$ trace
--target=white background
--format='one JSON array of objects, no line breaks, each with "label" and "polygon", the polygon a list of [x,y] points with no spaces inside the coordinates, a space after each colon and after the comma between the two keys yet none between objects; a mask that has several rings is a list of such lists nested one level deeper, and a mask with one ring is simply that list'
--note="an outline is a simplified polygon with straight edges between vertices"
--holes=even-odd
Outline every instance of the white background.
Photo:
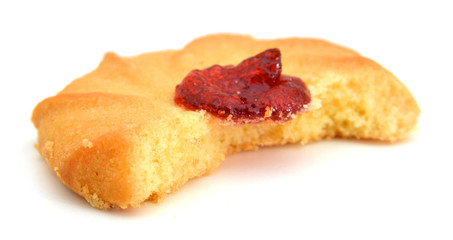
[{"label": "white background", "polygon": [[[453,25],[452,8],[446,1],[330,1],[296,2],[274,1],[171,2],[99,1],[39,1],[0,1],[1,156],[0,181],[1,186],[0,238],[22,237],[33,238],[113,238],[146,239],[168,237],[203,238],[352,239],[453,239],[453,200],[452,107],[453,55],[451,34]],[[303,147],[298,145],[264,149],[230,156],[216,172],[211,175],[191,181],[158,205],[146,203],[137,209],[104,211],[96,210],[58,181],[33,147],[37,135],[29,119],[34,106],[41,100],[56,93],[72,80],[94,69],[106,51],[114,51],[125,57],[151,51],[181,48],[193,38],[216,32],[244,33],[259,38],[278,38],[291,36],[323,38],[354,49],[380,63],[391,71],[407,85],[418,101],[422,110],[418,131],[395,145],[347,140],[334,140],[314,143]]]}]

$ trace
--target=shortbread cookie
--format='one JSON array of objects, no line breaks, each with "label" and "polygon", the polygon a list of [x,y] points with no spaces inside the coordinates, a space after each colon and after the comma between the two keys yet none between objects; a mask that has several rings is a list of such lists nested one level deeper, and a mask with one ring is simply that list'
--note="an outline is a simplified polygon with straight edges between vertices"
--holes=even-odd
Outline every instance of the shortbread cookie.
[{"label": "shortbread cookie", "polygon": [[[308,142],[336,137],[379,140],[393,142],[407,136],[416,125],[420,110],[408,89],[391,73],[375,62],[351,50],[322,40],[295,38],[272,40],[259,40],[246,36],[220,34],[207,36],[193,41],[181,50],[172,50],[145,54],[133,57],[121,57],[113,53],[107,53],[97,69],[71,83],[57,95],[44,100],[34,108],[32,120],[38,131],[38,150],[61,181],[75,192],[87,199],[93,207],[101,208],[138,206],[147,199],[157,202],[192,178],[210,173],[218,167],[228,154],[265,146]],[[247,123],[235,123],[201,110],[192,110],[175,103],[175,88],[193,69],[205,69],[217,64],[222,66],[235,65],[252,56],[271,48],[277,48],[281,51],[282,73],[302,79],[310,91],[311,101],[307,108],[283,122],[266,121]]]}]

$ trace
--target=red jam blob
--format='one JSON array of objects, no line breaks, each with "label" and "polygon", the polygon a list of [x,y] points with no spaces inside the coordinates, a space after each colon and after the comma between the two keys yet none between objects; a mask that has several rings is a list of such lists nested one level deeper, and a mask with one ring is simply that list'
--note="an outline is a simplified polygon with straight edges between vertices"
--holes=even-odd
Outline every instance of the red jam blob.
[{"label": "red jam blob", "polygon": [[279,49],[275,48],[265,51],[253,57],[248,58],[236,66],[223,66],[215,65],[203,70],[194,70],[189,73],[180,84],[176,86],[175,102],[191,110],[203,110],[219,118],[237,123],[258,123],[270,119],[276,122],[284,122],[292,119],[294,115],[306,109],[311,100],[310,92],[304,82],[299,78],[282,74],[281,54]]}]

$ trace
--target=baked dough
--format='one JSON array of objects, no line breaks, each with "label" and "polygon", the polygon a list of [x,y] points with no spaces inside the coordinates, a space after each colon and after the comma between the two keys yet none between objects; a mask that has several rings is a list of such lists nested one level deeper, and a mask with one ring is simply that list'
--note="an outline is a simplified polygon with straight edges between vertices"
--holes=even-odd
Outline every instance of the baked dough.
[{"label": "baked dough", "polygon": [[[416,125],[420,110],[411,93],[394,75],[375,62],[349,49],[322,40],[295,38],[271,40],[257,40],[248,36],[220,34],[203,37],[195,40],[182,49],[148,53],[133,57],[120,57],[114,53],[107,53],[97,69],[71,83],[58,94],[39,103],[34,110],[32,120],[38,131],[38,150],[61,181],[75,192],[87,199],[95,208],[137,207],[146,200],[157,202],[192,178],[210,173],[218,167],[228,154],[260,147],[290,143],[306,143],[317,140],[336,137],[379,140],[393,142],[408,135]],[[228,124],[202,111],[188,111],[174,104],[175,87],[192,69],[203,69],[216,64],[225,65],[236,64],[267,49],[276,47],[282,51],[283,74],[300,77],[309,87],[313,98],[310,109],[285,124],[271,124],[267,123],[238,125]]]}]

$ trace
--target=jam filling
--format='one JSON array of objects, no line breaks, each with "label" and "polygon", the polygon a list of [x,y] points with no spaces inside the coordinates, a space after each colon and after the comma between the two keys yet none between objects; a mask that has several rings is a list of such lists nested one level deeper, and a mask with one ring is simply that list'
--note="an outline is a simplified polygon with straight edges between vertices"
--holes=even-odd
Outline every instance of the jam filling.
[{"label": "jam filling", "polygon": [[281,54],[279,49],[273,48],[243,61],[236,66],[223,66],[215,65],[203,70],[192,70],[176,88],[175,103],[191,110],[203,110],[221,119],[238,123],[259,123],[268,120],[276,122],[285,122],[292,119],[297,114],[306,108],[311,100],[310,92],[304,82],[299,78],[282,74]]}]

